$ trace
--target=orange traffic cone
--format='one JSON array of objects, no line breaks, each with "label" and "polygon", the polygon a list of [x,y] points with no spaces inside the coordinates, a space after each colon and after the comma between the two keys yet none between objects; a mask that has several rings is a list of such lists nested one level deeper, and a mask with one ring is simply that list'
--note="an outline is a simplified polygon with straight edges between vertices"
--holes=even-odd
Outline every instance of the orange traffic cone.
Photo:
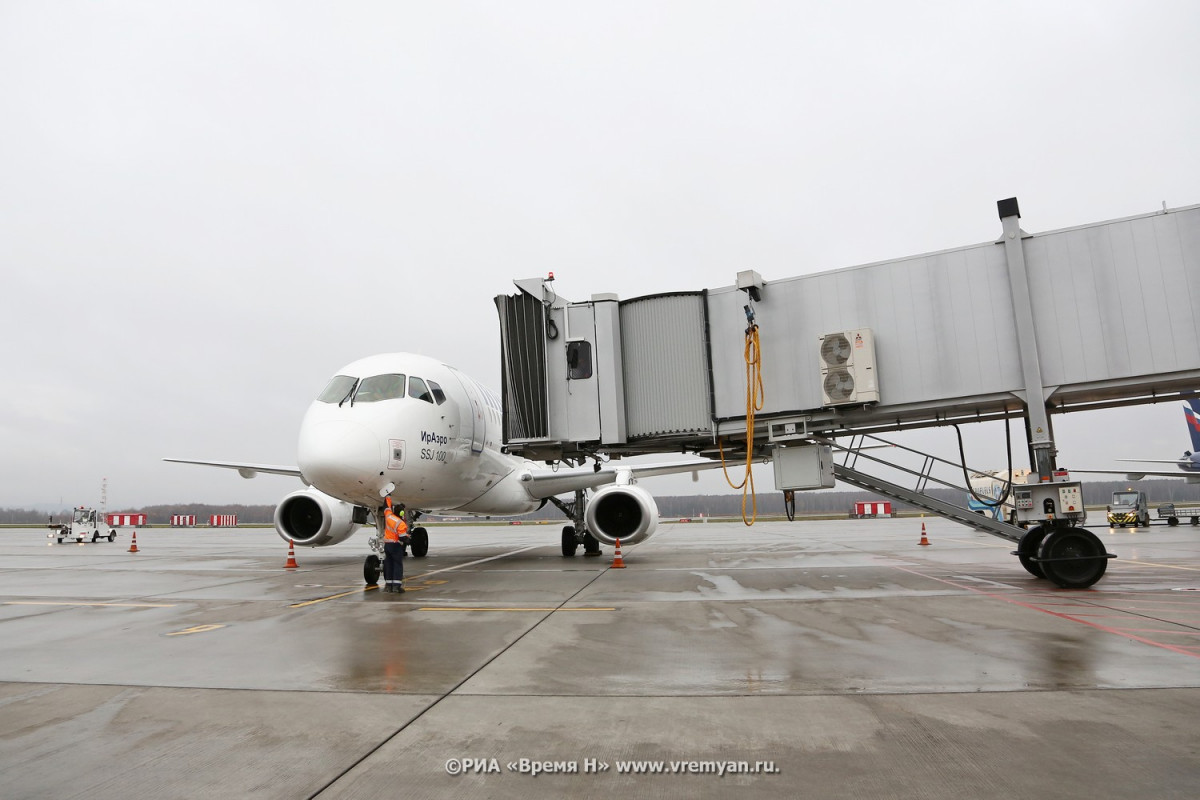
[{"label": "orange traffic cone", "polygon": [[618,568],[622,569],[626,567],[622,557],[620,541],[618,538],[615,542],[615,550],[614,559],[611,565],[611,568]]},{"label": "orange traffic cone", "polygon": [[136,528],[132,534],[132,540],[131,545],[127,552],[134,553],[140,552],[136,542]]},{"label": "orange traffic cone", "polygon": [[926,533],[925,524],[926,523],[922,522],[921,527],[921,538],[918,544],[921,546],[928,546],[932,543],[928,539]]},{"label": "orange traffic cone", "polygon": [[287,569],[291,569],[298,568],[298,563],[296,562],[294,550],[294,544],[293,540],[289,540],[289,547],[288,558],[284,568]]}]

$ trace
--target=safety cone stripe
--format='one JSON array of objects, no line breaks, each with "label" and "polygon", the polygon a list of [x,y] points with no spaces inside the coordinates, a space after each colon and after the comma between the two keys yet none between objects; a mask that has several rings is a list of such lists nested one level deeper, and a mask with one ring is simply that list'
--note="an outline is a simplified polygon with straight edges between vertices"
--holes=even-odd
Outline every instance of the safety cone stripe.
[{"label": "safety cone stripe", "polygon": [[615,548],[614,559],[611,565],[611,568],[625,568],[626,566],[623,561],[620,546],[620,539],[615,539]]},{"label": "safety cone stripe", "polygon": [[919,543],[920,546],[928,546],[932,543],[928,539],[926,533],[925,525],[922,521],[921,534],[921,539]]},{"label": "safety cone stripe", "polygon": [[289,539],[289,547],[288,558],[284,568],[289,569],[298,568],[298,564],[295,559],[294,546],[294,541]]},{"label": "safety cone stripe", "polygon": [[127,552],[134,553],[140,552],[137,545],[136,540],[136,530],[134,530],[132,535],[132,539],[131,546]]}]

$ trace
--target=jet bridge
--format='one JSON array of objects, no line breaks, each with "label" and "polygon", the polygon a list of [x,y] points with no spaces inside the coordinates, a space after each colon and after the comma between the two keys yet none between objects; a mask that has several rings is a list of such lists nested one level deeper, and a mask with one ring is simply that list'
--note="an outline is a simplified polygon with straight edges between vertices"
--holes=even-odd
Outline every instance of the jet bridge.
[{"label": "jet bridge", "polygon": [[[1103,573],[1103,547],[1096,538],[1048,534],[1082,527],[1078,489],[1057,467],[1051,417],[1070,411],[1195,397],[1200,379],[1200,205],[1037,234],[1022,231],[1017,199],[997,202],[1002,229],[998,241],[803,276],[766,280],[753,270],[738,273],[736,285],[620,300],[610,293],[573,303],[557,295],[551,278],[515,281],[519,293],[496,298],[501,321],[504,436],[508,449],[531,458],[579,463],[588,458],[666,452],[773,457],[779,489],[822,488],[839,479],[926,507],[920,485],[911,491],[844,465],[836,470],[825,449],[840,437],[1017,417],[1025,420],[1031,486],[1014,486],[1020,522],[1033,523],[1037,538],[1010,524],[988,532],[1018,541],[1025,568],[1043,566],[1053,577],[1082,560],[1094,566],[1091,583]],[[929,509],[967,524],[955,511]]]}]

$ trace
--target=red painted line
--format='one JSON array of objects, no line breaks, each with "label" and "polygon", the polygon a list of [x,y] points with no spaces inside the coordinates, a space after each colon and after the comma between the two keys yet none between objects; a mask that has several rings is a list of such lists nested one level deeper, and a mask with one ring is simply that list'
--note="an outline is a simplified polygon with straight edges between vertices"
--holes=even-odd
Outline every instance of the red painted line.
[{"label": "red painted line", "polygon": [[896,566],[896,569],[980,595],[1016,605],[1021,607],[1085,625],[1102,631],[1190,657],[1200,659],[1200,652],[1190,652],[1191,648],[1169,645],[1139,636],[1123,633],[1118,629],[1108,626],[1101,625],[1034,605],[1002,595],[981,590],[974,587],[958,584],[952,581],[928,575],[906,567]]}]

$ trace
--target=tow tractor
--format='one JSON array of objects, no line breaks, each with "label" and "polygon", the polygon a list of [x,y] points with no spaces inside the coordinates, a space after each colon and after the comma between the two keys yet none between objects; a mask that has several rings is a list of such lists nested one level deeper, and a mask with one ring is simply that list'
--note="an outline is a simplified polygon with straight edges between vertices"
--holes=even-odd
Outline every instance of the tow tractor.
[{"label": "tow tractor", "polygon": [[50,532],[47,534],[48,538],[56,539],[58,543],[62,543],[66,539],[73,539],[82,544],[87,537],[92,542],[96,542],[102,538],[106,538],[110,543],[116,540],[116,531],[110,528],[105,536],[101,534],[101,527],[110,527],[102,524],[102,519],[98,509],[83,507],[74,508],[71,523],[49,523]]}]

